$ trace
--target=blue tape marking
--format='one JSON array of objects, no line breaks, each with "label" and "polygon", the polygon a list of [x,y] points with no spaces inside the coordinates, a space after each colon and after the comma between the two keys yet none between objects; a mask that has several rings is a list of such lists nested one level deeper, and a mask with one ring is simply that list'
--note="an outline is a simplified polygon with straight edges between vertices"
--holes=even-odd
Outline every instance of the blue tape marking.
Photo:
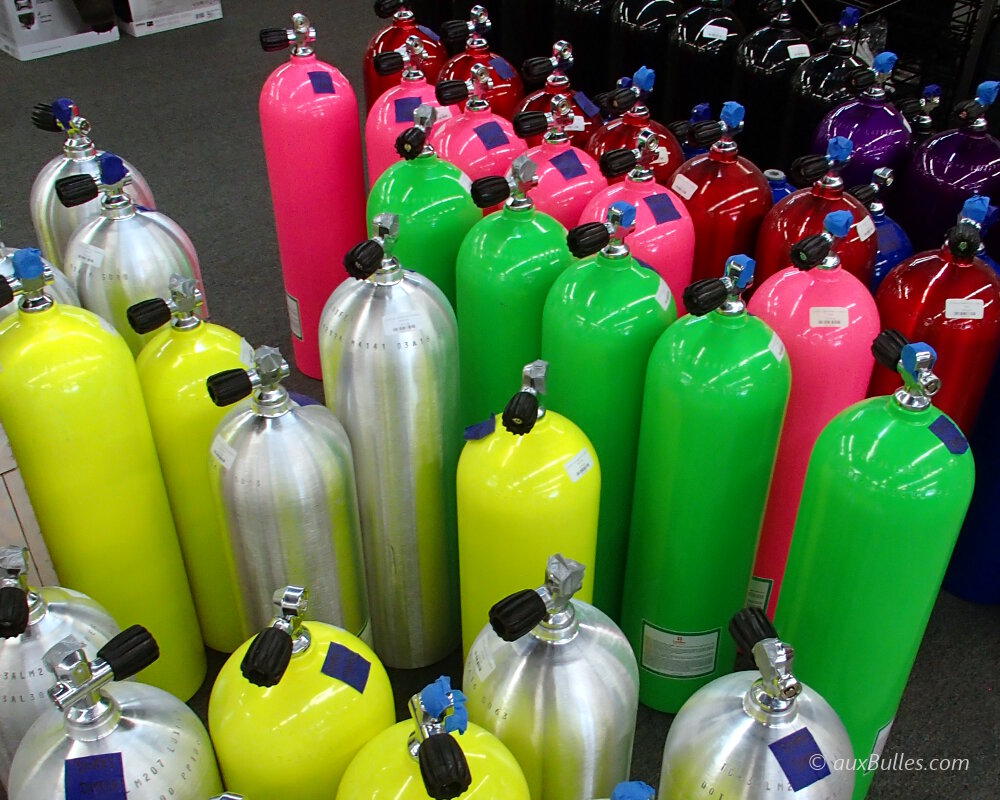
[{"label": "blue tape marking", "polygon": [[943,442],[950,453],[957,455],[963,454],[970,448],[965,436],[952,420],[943,413],[929,426],[929,430]]},{"label": "blue tape marking", "polygon": [[576,103],[587,117],[594,117],[600,114],[600,109],[586,94],[581,91],[576,91],[573,96]]},{"label": "blue tape marking", "polygon": [[488,151],[509,143],[509,140],[500,125],[495,121],[490,121],[477,126],[473,130]]},{"label": "blue tape marking", "polygon": [[799,791],[830,775],[831,771],[818,745],[808,728],[803,728],[770,744],[769,747],[781,767],[794,791]]},{"label": "blue tape marking", "polygon": [[13,270],[15,277],[24,280],[36,279],[40,277],[44,274],[44,263],[40,251],[36,248],[23,248],[16,251],[12,257]]},{"label": "blue tape marking", "polygon": [[417,25],[417,28],[431,40],[435,42],[440,42],[440,36],[436,32],[429,28],[425,26],[421,25]]},{"label": "blue tape marking", "polygon": [[479,440],[494,433],[496,428],[496,417],[492,414],[489,418],[481,422],[466,427],[464,434],[465,440]]},{"label": "blue tape marking", "polygon": [[362,656],[339,643],[331,642],[323,665],[321,670],[323,674],[346,683],[361,693],[365,691],[371,668],[371,663]]},{"label": "blue tape marking", "polygon": [[680,219],[681,216],[670,198],[668,194],[656,194],[644,198],[645,204],[652,214],[657,225]]},{"label": "blue tape marking", "polygon": [[315,94],[337,94],[330,74],[322,71],[313,71],[307,73],[313,88]]},{"label": "blue tape marking", "polygon": [[490,64],[501,79],[508,80],[512,78],[515,73],[513,67],[507,60],[500,56],[495,56],[491,59]]},{"label": "blue tape marking", "polygon": [[642,267],[650,270],[655,272],[656,270],[648,263],[640,259],[633,256],[634,260]]},{"label": "blue tape marking", "polygon": [[396,123],[402,123],[412,125],[414,118],[414,112],[422,102],[422,97],[406,97],[394,101],[394,110]]},{"label": "blue tape marking", "polygon": [[67,759],[64,764],[65,800],[127,800],[122,757],[121,752]]},{"label": "blue tape marking", "polygon": [[551,158],[551,164],[557,169],[564,179],[568,181],[585,175],[586,171],[577,154],[572,150],[567,150]]}]

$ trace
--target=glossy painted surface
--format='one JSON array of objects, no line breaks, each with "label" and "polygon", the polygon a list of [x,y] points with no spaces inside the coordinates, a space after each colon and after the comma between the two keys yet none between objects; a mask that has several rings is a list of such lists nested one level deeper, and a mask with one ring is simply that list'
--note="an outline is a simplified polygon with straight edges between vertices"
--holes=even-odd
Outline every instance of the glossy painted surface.
[{"label": "glossy painted surface", "polygon": [[[544,141],[541,145],[528,149],[526,155],[537,164],[538,183],[526,193],[534,202],[537,209],[552,216],[568,229],[577,225],[586,206],[592,197],[607,187],[608,182],[601,173],[597,162],[587,152],[571,146],[568,142],[557,144]],[[564,159],[568,160],[563,169],[559,168]]]},{"label": "glossy painted surface", "polygon": [[768,176],[768,182],[771,188],[774,203],[778,202],[794,192],[795,188],[788,181],[783,175],[780,179],[773,179]]},{"label": "glossy painted surface", "polygon": [[[650,357],[644,394],[621,625],[637,655],[640,666],[640,701],[658,710],[676,712],[696,689],[731,670],[737,647],[726,633],[729,618],[744,603],[791,382],[791,368],[779,338],[764,322],[743,312],[735,317],[712,312],[703,317],[685,316],[662,334]],[[705,497],[706,486],[712,494],[705,502],[692,502],[692,498]],[[678,646],[676,636],[688,640]]]},{"label": "glossy painted surface", "polygon": [[872,212],[872,218],[875,224],[878,238],[878,252],[872,275],[871,289],[874,294],[883,280],[896,265],[913,255],[913,246],[908,236],[901,226],[883,212]]},{"label": "glossy painted surface", "polygon": [[[249,683],[239,669],[250,643],[246,642],[226,661],[212,689],[208,710],[208,720],[220,767],[226,784],[245,793],[247,797],[281,797],[292,793],[299,800],[328,800],[333,796],[348,765],[365,744],[395,723],[393,695],[386,671],[372,650],[361,640],[334,626],[312,621],[303,623],[312,641],[305,650],[293,654],[287,669],[276,686],[263,688]],[[361,691],[325,665],[331,653],[339,664],[349,660],[357,667],[352,676],[365,675]],[[276,763],[295,764],[295,769],[275,769]]]},{"label": "glossy painted surface", "polygon": [[374,184],[387,168],[402,159],[394,148],[397,138],[405,130],[413,126],[413,112],[421,104],[440,109],[433,87],[425,78],[406,79],[388,89],[371,104],[365,127],[365,141],[369,183]]},{"label": "glossy painted surface", "polygon": [[[293,56],[269,76],[260,95],[261,124],[290,320],[296,367],[311,378],[321,378],[317,331],[320,315],[327,296],[347,276],[341,261],[345,253],[365,237],[365,195],[360,126],[355,95],[348,80],[335,68],[313,56]],[[329,77],[317,77],[315,86],[310,76],[319,73]]]},{"label": "glossy painted surface", "polygon": [[[568,99],[575,119],[572,125],[564,131],[571,136],[571,144],[582,149],[586,148],[594,132],[603,125],[603,119],[599,110],[585,94],[574,89],[566,77],[558,74],[551,75],[543,87],[525,96],[518,105],[516,113],[527,111],[538,111],[549,113],[552,107],[552,98],[560,93]],[[542,135],[526,139],[529,146],[535,146],[541,143]]]},{"label": "glossy painted surface", "polygon": [[683,4],[675,0],[616,0],[611,7],[610,62],[607,69],[605,82],[609,89],[620,76],[633,74],[639,67],[646,66],[654,70],[662,81],[667,75],[667,60],[666,43],[670,31],[683,11]]},{"label": "glossy painted surface", "polygon": [[519,102],[524,95],[524,85],[518,70],[502,56],[492,52],[486,44],[479,46],[468,45],[464,52],[458,54],[445,63],[438,77],[438,81],[452,80],[469,81],[473,67],[478,64],[486,66],[494,87],[484,92],[484,97],[489,103],[494,112],[500,116],[511,119]]},{"label": "glossy painted surface", "polygon": [[516,157],[527,150],[527,143],[515,135],[512,123],[489,110],[472,110],[468,109],[434,126],[428,141],[435,149],[440,158],[455,165],[472,180],[490,176],[505,174]]},{"label": "glossy painted surface", "polygon": [[874,362],[870,346],[881,329],[877,306],[866,285],[840,267],[829,269],[816,267],[806,272],[792,266],[765,281],[753,296],[748,309],[777,333],[785,345],[794,378],[774,469],[748,600],[774,615],[809,459],[814,443],[827,423],[842,410],[865,397]]},{"label": "glossy painted surface", "polygon": [[[637,148],[640,131],[650,129],[659,136],[660,144],[657,158],[650,164],[657,182],[669,186],[669,180],[685,159],[681,146],[674,134],[664,125],[650,118],[649,109],[642,105],[638,110],[632,109],[622,116],[612,120],[594,132],[586,147],[587,151],[597,160],[607,151],[624,148],[631,149]],[[623,177],[610,179],[611,184],[623,181]]]},{"label": "glossy painted surface", "polygon": [[[43,259],[46,266],[52,269],[54,282],[48,286],[46,290],[54,300],[61,304],[73,306],[80,306],[80,301],[74,285],[58,267]],[[12,257],[17,252],[18,248],[5,247],[0,241],[0,275],[4,278],[11,278],[14,274],[14,270]],[[0,308],[0,320],[17,313],[17,302],[12,302]]]},{"label": "glossy painted surface", "polygon": [[431,84],[436,84],[439,72],[448,59],[447,52],[438,35],[431,29],[422,25],[418,25],[414,19],[393,19],[389,25],[376,33],[368,43],[363,60],[363,76],[366,108],[372,109],[375,101],[387,91],[401,82],[401,73],[384,76],[378,74],[374,68],[374,59],[376,55],[399,50],[410,36],[417,36],[422,42],[427,55],[420,63],[420,68]]},{"label": "glossy painted surface", "polygon": [[207,663],[134,360],[125,342],[105,321],[88,311],[58,304],[43,312],[19,313],[0,322],[0,415],[60,581],[94,598],[124,626],[140,621],[158,640],[162,657],[139,677],[186,700],[201,686]]},{"label": "glossy painted surface", "polygon": [[840,136],[851,140],[853,146],[850,159],[840,172],[847,187],[868,183],[875,169],[885,167],[898,172],[905,166],[909,158],[912,137],[910,125],[893,104],[882,99],[875,99],[862,95],[836,107],[826,114],[816,129],[812,139],[811,152],[825,155],[829,140],[833,137]]},{"label": "glossy painted surface", "polygon": [[[613,0],[549,0],[548,5],[554,6],[552,33],[547,42],[564,39],[572,43],[576,60],[574,66],[573,77],[578,86],[592,94],[613,88],[613,83],[620,75],[607,76],[607,65],[603,63],[608,44],[610,14]],[[537,3],[542,11],[547,3]]]},{"label": "glossy painted surface", "polygon": [[[819,437],[810,462],[781,597],[774,621],[783,638],[796,644],[795,675],[824,696],[838,714],[849,732],[855,757],[866,761],[875,750],[880,733],[894,718],[973,489],[974,475],[973,457],[960,434],[948,436],[946,417],[944,439],[930,428],[944,416],[932,406],[922,411],[905,411],[893,398],[879,397],[857,403],[833,419]],[[865,702],[858,703],[857,667],[844,653],[865,653]],[[857,771],[854,800],[863,800],[874,773]]]},{"label": "glossy painted surface", "polygon": [[[919,253],[897,266],[880,285],[876,299],[884,328],[895,328],[912,341],[924,341],[936,349],[941,359],[935,370],[943,385],[934,402],[939,409],[950,416],[963,432],[973,430],[993,367],[1000,352],[1000,277],[979,259],[962,262],[943,249]],[[876,365],[869,389],[869,396],[889,394],[900,384],[898,376],[884,367]],[[982,318],[958,318],[948,308],[951,300],[980,301]]]},{"label": "glossy painted surface", "polygon": [[501,411],[510,399],[512,382],[524,366],[540,356],[542,335],[542,311],[551,285],[573,261],[566,242],[566,229],[553,218],[529,208],[516,210],[506,205],[500,212],[487,216],[471,230],[459,251],[456,271],[458,312],[458,334],[462,399],[461,422],[462,427],[479,422]]}]

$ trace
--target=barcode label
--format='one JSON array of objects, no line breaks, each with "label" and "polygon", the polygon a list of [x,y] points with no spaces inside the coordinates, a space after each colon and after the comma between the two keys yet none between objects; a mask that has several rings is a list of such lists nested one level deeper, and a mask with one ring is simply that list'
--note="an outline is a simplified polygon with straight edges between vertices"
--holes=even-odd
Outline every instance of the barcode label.
[{"label": "barcode label", "polygon": [[589,472],[594,465],[594,461],[590,452],[585,448],[575,456],[570,459],[565,463],[564,467],[572,482],[576,482]]},{"label": "barcode label", "polygon": [[947,319],[984,319],[984,301],[977,299],[947,299],[945,307],[945,315]]},{"label": "barcode label", "polygon": [[767,607],[773,585],[773,580],[752,576],[749,586],[746,603],[747,607],[753,607],[763,609]]},{"label": "barcode label", "polygon": [[789,45],[787,49],[789,58],[795,59],[798,58],[808,58],[811,54],[808,44],[799,44]]},{"label": "barcode label", "polygon": [[289,294],[286,294],[287,307],[291,331],[296,338],[303,340],[303,335],[298,300]]},{"label": "barcode label", "polygon": [[727,39],[729,35],[729,31],[726,27],[709,24],[702,29],[702,33],[705,38],[716,40],[723,40]]},{"label": "barcode label", "polygon": [[846,327],[849,323],[849,310],[845,307],[811,307],[809,313],[810,327],[819,328],[841,328]]},{"label": "barcode label", "polygon": [[678,195],[685,199],[690,199],[697,190],[699,188],[697,184],[684,175],[678,174],[674,176],[671,187]]},{"label": "barcode label", "polygon": [[88,268],[99,268],[103,262],[105,253],[103,249],[87,243],[78,243],[74,248],[72,256],[72,260],[78,270],[82,271]]},{"label": "barcode label", "polygon": [[477,677],[481,680],[485,680],[495,669],[495,662],[490,653],[483,649],[474,649],[470,654]]},{"label": "barcode label", "polygon": [[661,278],[659,287],[655,296],[656,300],[664,310],[667,310],[671,300],[671,293],[668,283]]},{"label": "barcode label", "polygon": [[786,349],[778,334],[774,332],[768,346],[769,349],[775,357],[778,362],[780,362],[785,358]]},{"label": "barcode label", "polygon": [[687,678],[698,677],[711,674],[716,666],[720,630],[698,633],[684,633],[662,629],[644,622],[641,661],[643,667],[651,672],[670,677]]},{"label": "barcode label", "polygon": [[862,220],[857,223],[856,228],[859,237],[861,241],[864,241],[871,237],[876,231],[875,225],[871,217],[865,215]]},{"label": "barcode label", "polygon": [[214,439],[211,448],[211,453],[222,466],[228,470],[234,462],[236,457],[236,450],[218,435]]},{"label": "barcode label", "polygon": [[385,336],[402,335],[419,332],[421,325],[422,317],[420,313],[412,311],[399,314],[386,316],[383,321],[383,328]]},{"label": "barcode label", "polygon": [[451,109],[447,106],[435,106],[435,121],[440,122],[449,119],[453,116]]}]

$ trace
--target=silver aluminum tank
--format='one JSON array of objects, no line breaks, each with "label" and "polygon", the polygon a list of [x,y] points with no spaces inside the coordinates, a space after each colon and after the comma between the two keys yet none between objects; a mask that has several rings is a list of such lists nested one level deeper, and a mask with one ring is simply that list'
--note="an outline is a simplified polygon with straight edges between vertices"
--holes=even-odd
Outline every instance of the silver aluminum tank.
[{"label": "silver aluminum tank", "polygon": [[289,366],[276,348],[260,347],[254,353],[254,370],[231,369],[208,379],[208,390],[216,405],[229,406],[252,394],[252,398],[228,414],[218,426],[208,457],[211,483],[234,554],[247,631],[253,632],[270,626],[274,585],[308,585],[310,589],[310,618],[340,627],[370,643],[368,602],[362,556],[361,533],[351,444],[342,425],[324,405],[296,405],[280,382],[289,375]]},{"label": "silver aluminum tank", "polygon": [[[83,306],[111,323],[125,339],[135,356],[157,332],[138,334],[127,321],[127,309],[135,303],[153,297],[170,298],[166,289],[173,274],[196,279],[204,296],[198,259],[193,244],[179,225],[162,213],[139,209],[123,190],[133,180],[121,159],[109,152],[99,156],[100,178],[83,175],[60,179],[55,186],[60,201],[71,206],[101,193],[100,214],[82,224],[70,238],[65,250],[64,272],[76,288]],[[201,316],[207,320],[208,314],[203,304]]]},{"label": "silver aluminum tank", "polygon": [[[79,307],[81,304],[74,286],[64,274],[59,269],[43,258],[43,263],[52,271],[53,283],[46,287],[47,293],[58,303]],[[7,279],[14,277],[14,269],[13,258],[19,249],[7,247],[0,240],[0,278]],[[16,312],[18,304],[12,302],[0,308],[0,320]],[[35,248],[20,248],[31,251]]]},{"label": "silver aluminum tank", "polygon": [[854,789],[853,752],[847,731],[830,705],[819,695],[801,683],[792,674],[794,649],[779,640],[770,622],[759,608],[740,610],[729,627],[742,650],[752,653],[759,671],[743,671],[722,677],[701,688],[682,706],[670,728],[664,750],[658,800],[684,800],[711,795],[732,800],[763,800],[794,795],[797,800],[848,800]]},{"label": "silver aluminum tank", "polygon": [[570,598],[582,586],[584,565],[560,555],[549,557],[544,585],[538,589],[520,591],[496,604],[490,611],[490,622],[474,641],[466,661],[463,684],[467,696],[470,720],[494,734],[510,749],[525,773],[533,800],[575,800],[608,796],[629,775],[638,703],[639,678],[637,662],[628,641],[614,622],[596,607]]},{"label": "silver aluminum tank", "polygon": [[16,754],[10,776],[10,800],[67,800],[90,797],[126,797],[130,800],[200,800],[223,789],[209,734],[194,712],[178,699],[163,690],[135,682],[121,682],[155,661],[159,652],[155,641],[146,629],[136,625],[119,634],[98,651],[96,660],[89,661],[81,643],[69,637],[48,651],[44,658],[45,666],[55,673],[55,684],[47,692],[54,705],[32,725]]},{"label": "silver aluminum tank", "polygon": [[67,637],[72,635],[93,649],[100,647],[121,630],[113,618],[98,604],[83,594],[59,587],[31,588],[27,582],[27,550],[21,547],[9,546],[0,548],[0,705],[4,709],[0,726],[0,782],[6,788],[13,757],[19,743],[35,720],[52,706],[45,693],[51,685],[52,677],[41,664],[46,651]]},{"label": "silver aluminum tank", "polygon": [[[55,157],[44,166],[35,178],[30,195],[30,211],[33,224],[43,255],[54,265],[62,267],[66,247],[72,235],[82,223],[100,214],[100,203],[97,198],[78,206],[67,208],[60,203],[55,192],[55,181],[73,175],[87,175],[99,179],[98,156],[102,154],[89,139],[91,124],[81,116],[74,102],[67,98],[60,98],[52,103],[37,104],[32,111],[32,122],[40,130],[65,134],[63,153]],[[132,183],[125,191],[138,204],[151,209],[155,207],[152,193],[145,179],[131,164],[124,162],[132,176]]]},{"label": "silver aluminum tank", "polygon": [[459,643],[458,587],[455,482],[460,445],[458,353],[456,317],[443,293],[428,278],[403,268],[390,252],[399,228],[396,215],[384,214],[374,220],[379,235],[353,249],[344,261],[350,276],[330,295],[320,320],[320,352],[326,403],[347,428],[354,450],[375,650],[387,667],[416,668],[432,664],[452,652]]}]

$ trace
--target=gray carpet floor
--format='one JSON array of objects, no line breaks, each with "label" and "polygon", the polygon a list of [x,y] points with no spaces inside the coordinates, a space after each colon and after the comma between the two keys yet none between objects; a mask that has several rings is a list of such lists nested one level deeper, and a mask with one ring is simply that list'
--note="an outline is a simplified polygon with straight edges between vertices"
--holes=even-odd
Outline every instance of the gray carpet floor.
[{"label": "gray carpet floor", "polygon": [[[293,10],[305,11],[319,30],[318,56],[341,67],[361,95],[361,62],[365,44],[381,25],[364,0],[293,3],[283,0],[228,0],[223,20],[139,39],[128,38],[102,47],[21,64],[0,53],[0,214],[3,240],[13,247],[35,244],[26,202],[36,170],[59,151],[60,137],[35,130],[28,121],[32,104],[64,95],[74,98],[93,125],[93,138],[99,146],[126,156],[142,170],[155,192],[158,207],[184,227],[198,249],[215,321],[235,329],[253,343],[291,348],[257,114],[258,95],[265,78],[287,56],[263,53],[256,42],[259,27],[286,25]],[[893,771],[878,775],[868,796],[873,800],[995,800],[1000,797],[1000,607],[976,606],[941,592],[886,750],[910,758],[968,758],[968,770],[943,772]],[[641,707],[633,761],[633,777],[657,784],[662,746],[672,717]],[[460,677],[460,658],[458,654],[429,670],[393,674],[400,714],[410,693],[441,672]],[[322,399],[321,384],[296,373],[289,382],[291,388]],[[857,694],[861,703],[868,690],[865,683],[866,654],[858,652]],[[208,684],[191,704],[203,714],[208,694]],[[222,659],[213,658],[213,675]]]}]

